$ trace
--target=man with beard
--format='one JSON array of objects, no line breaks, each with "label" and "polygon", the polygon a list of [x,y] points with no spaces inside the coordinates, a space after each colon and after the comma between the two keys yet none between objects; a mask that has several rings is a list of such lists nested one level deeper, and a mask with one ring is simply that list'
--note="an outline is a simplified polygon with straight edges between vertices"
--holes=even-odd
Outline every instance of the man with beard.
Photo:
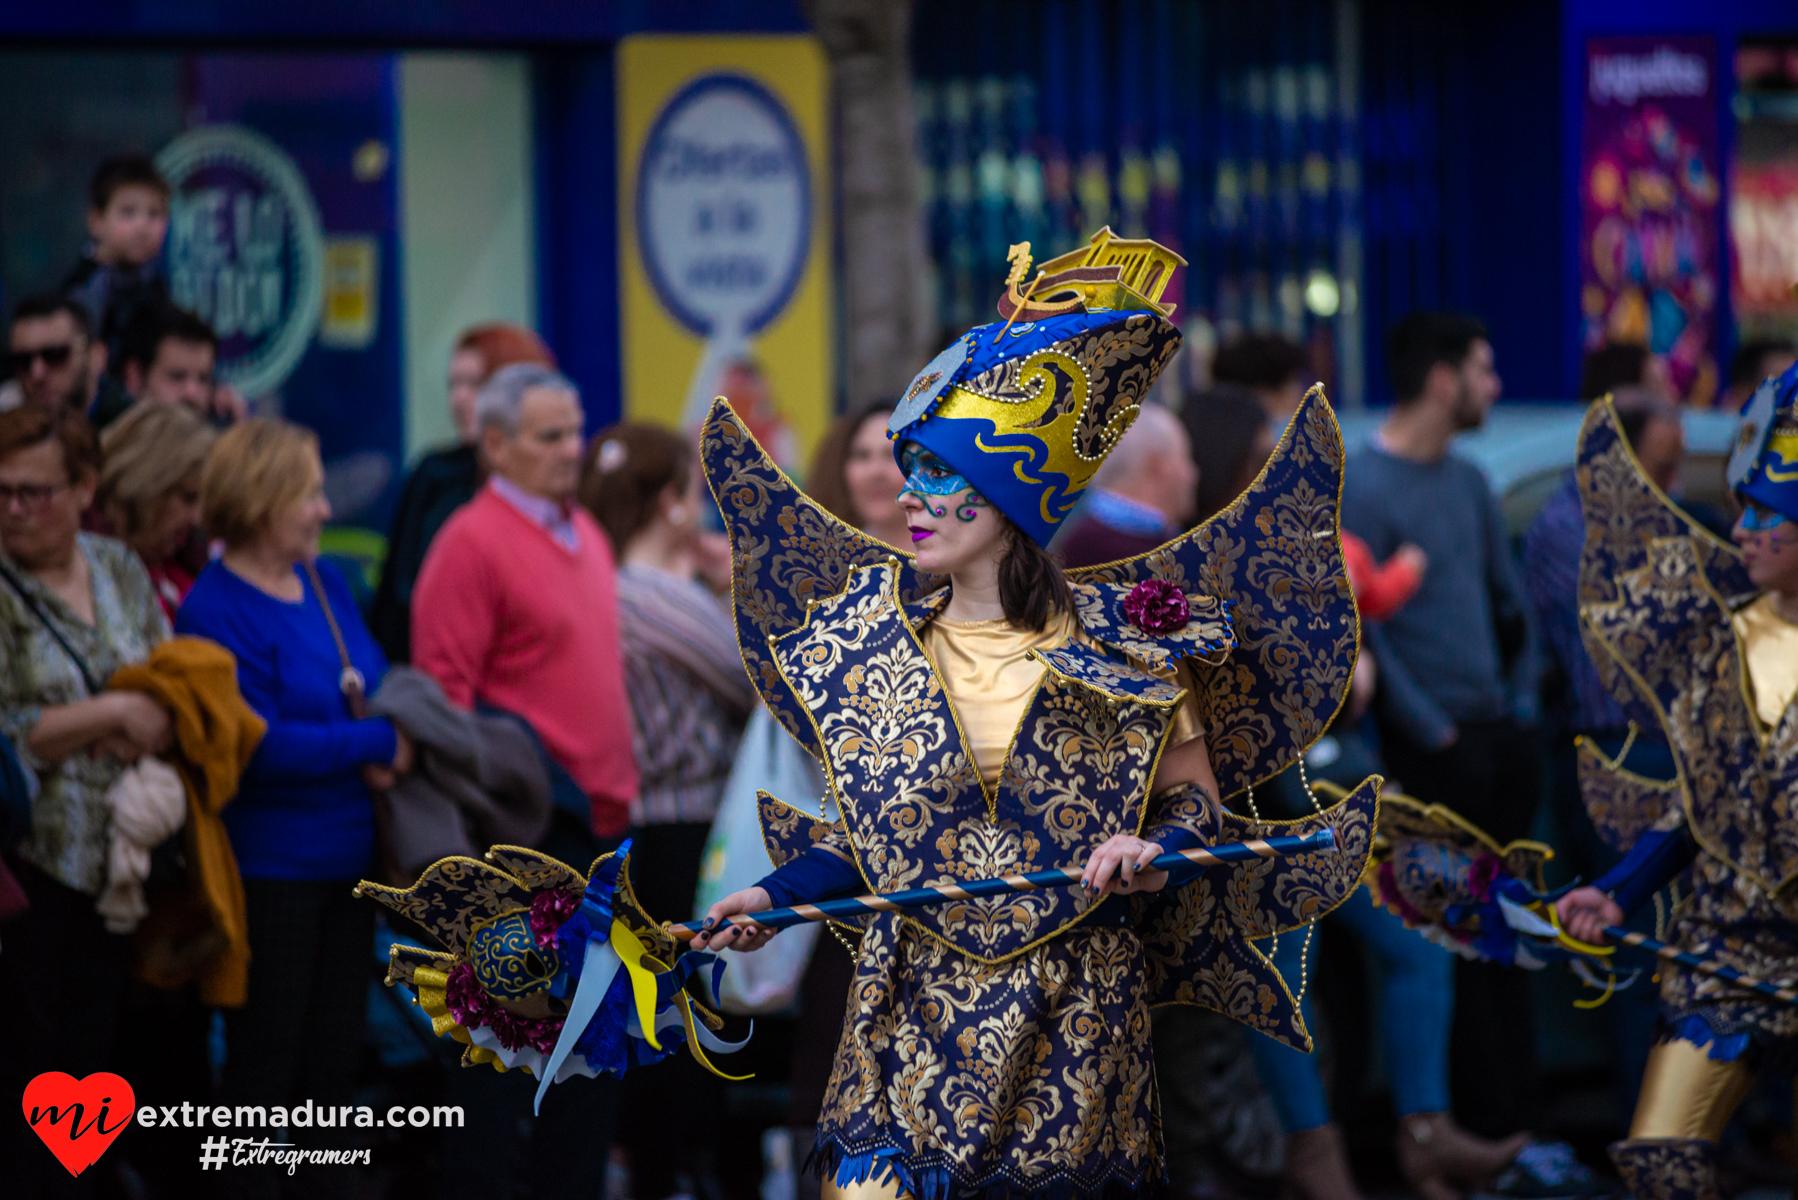
[{"label": "man with beard", "polygon": [[[1387,623],[1363,631],[1382,678],[1376,709],[1383,751],[1395,786],[1427,802],[1444,804],[1504,843],[1528,834],[1539,798],[1538,675],[1530,606],[1512,559],[1500,507],[1481,469],[1450,449],[1454,435],[1480,427],[1502,389],[1485,328],[1471,316],[1418,312],[1403,319],[1390,333],[1387,356],[1397,401],[1370,443],[1349,455],[1341,512],[1344,528],[1364,539],[1378,561],[1410,542],[1424,551],[1431,566],[1416,596]],[[1468,1128],[1487,1137],[1503,1136],[1528,1123],[1535,1110],[1534,1035],[1527,976],[1495,965],[1458,961],[1450,1078],[1457,1113]]]},{"label": "man with beard", "polygon": [[0,409],[15,407],[21,402],[85,413],[97,396],[118,388],[116,383],[103,376],[108,360],[106,345],[92,338],[89,317],[77,302],[62,295],[47,293],[23,298],[15,308],[9,332],[8,361],[12,383],[5,389],[13,399],[0,398]]}]

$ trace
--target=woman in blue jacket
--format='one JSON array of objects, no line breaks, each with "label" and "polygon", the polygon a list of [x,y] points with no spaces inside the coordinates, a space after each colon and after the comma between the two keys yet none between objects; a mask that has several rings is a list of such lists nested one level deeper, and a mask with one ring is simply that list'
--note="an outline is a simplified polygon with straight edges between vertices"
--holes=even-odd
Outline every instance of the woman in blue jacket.
[{"label": "woman in blue jacket", "polygon": [[[223,814],[244,881],[251,957],[247,1005],[227,1015],[226,1101],[284,1107],[304,1099],[325,1107],[349,1100],[361,1036],[374,910],[353,900],[350,890],[375,862],[376,826],[371,789],[389,786],[412,765],[412,745],[389,720],[359,715],[361,694],[378,686],[387,662],[365,627],[345,580],[327,565],[315,562],[321,530],[330,513],[315,436],[283,421],[252,420],[223,434],[207,459],[202,480],[202,515],[210,535],[224,540],[224,556],[205,568],[178,614],[176,631],[212,639],[234,652],[242,695],[269,724],[235,798]],[[279,1177],[238,1169],[231,1178],[252,1193],[275,1194]],[[316,1116],[315,1129],[333,1124],[329,1107]]]}]

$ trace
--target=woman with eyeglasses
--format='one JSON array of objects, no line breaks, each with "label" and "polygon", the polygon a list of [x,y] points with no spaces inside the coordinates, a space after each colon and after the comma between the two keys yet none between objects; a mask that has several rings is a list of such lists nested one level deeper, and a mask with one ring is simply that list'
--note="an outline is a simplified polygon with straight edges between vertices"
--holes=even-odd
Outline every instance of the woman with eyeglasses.
[{"label": "woman with eyeglasses", "polygon": [[[34,1076],[53,1069],[79,1077],[111,1068],[117,1014],[126,978],[128,938],[107,931],[94,903],[106,883],[110,816],[105,796],[129,762],[167,748],[172,727],[166,711],[142,693],[103,690],[117,668],[143,660],[170,633],[145,567],[122,542],[80,531],[81,515],[94,498],[100,456],[91,431],[80,415],[29,404],[0,415],[0,727],[38,782],[26,837],[2,849],[29,898],[29,910],[0,927],[0,1011],[7,1013],[9,1052],[0,1058],[0,1090],[18,1096]],[[63,1168],[43,1153],[25,1121],[0,1122],[0,1161],[23,1173],[21,1194],[36,1195],[39,1170],[62,1176]],[[60,1179],[84,1191],[90,1181]]]}]

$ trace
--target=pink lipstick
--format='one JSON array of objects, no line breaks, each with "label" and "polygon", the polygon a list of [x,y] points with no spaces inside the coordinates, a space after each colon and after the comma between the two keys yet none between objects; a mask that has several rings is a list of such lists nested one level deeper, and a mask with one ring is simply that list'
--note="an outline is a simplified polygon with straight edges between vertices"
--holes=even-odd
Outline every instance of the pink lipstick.
[{"label": "pink lipstick", "polygon": [[915,544],[933,535],[933,531],[918,528],[914,527],[910,527],[911,539]]}]

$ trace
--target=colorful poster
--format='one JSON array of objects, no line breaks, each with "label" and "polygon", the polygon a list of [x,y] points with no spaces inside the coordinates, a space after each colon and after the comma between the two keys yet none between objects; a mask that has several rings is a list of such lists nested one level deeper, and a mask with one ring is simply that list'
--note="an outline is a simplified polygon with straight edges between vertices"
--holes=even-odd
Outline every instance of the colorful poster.
[{"label": "colorful poster", "polygon": [[640,36],[624,39],[618,51],[619,219],[623,409],[628,417],[693,429],[717,394],[726,396],[769,451],[789,470],[801,465],[829,421],[835,406],[830,247],[828,76],[823,52],[812,38]]},{"label": "colorful poster", "polygon": [[1738,343],[1756,339],[1791,340],[1798,332],[1798,185],[1798,38],[1745,39],[1736,49],[1736,93],[1731,102],[1737,123],[1730,172],[1728,225],[1731,245],[1731,303]]},{"label": "colorful poster", "polygon": [[1696,406],[1709,406],[1717,395],[1716,332],[1721,283],[1718,238],[1718,119],[1714,39],[1703,36],[1655,37],[1596,37],[1588,40],[1581,164],[1581,303],[1583,343],[1589,349],[1608,343],[1639,342],[1665,358],[1680,396]]}]

